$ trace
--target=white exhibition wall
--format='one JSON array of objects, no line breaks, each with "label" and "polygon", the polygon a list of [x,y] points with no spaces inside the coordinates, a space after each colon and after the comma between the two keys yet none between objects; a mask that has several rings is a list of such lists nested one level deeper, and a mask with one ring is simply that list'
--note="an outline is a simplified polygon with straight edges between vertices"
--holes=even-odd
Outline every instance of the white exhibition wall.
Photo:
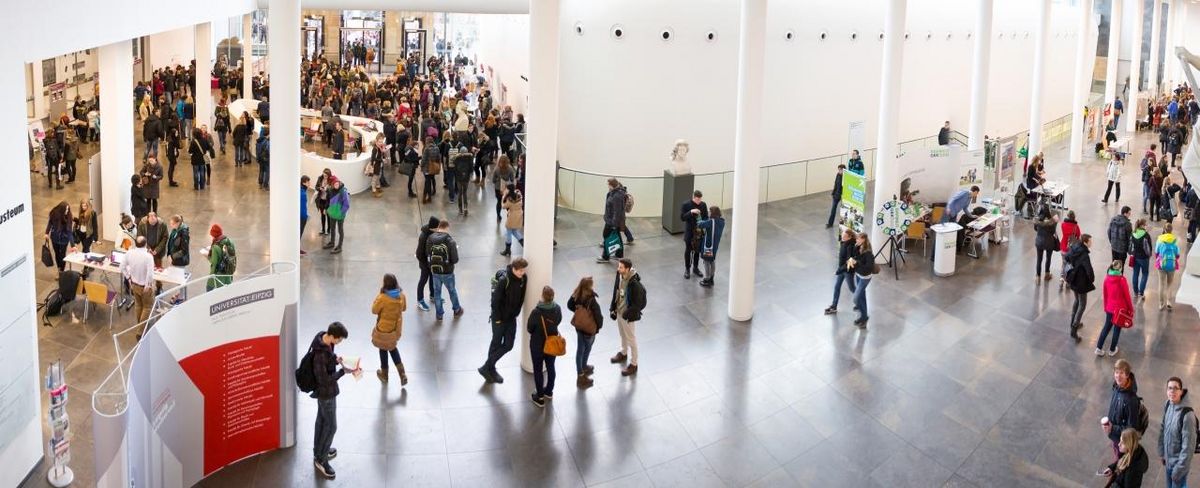
[{"label": "white exhibition wall", "polygon": [[498,107],[506,104],[512,106],[515,113],[525,113],[528,99],[529,47],[529,16],[525,14],[493,14],[479,15],[477,21],[479,42],[475,44],[478,59],[485,67],[484,76],[490,78],[495,103]]}]

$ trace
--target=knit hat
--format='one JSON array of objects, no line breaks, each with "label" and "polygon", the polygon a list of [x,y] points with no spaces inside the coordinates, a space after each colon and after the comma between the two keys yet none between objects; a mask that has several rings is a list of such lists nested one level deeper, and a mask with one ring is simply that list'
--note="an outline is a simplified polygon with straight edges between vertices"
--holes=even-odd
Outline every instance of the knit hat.
[{"label": "knit hat", "polygon": [[223,231],[219,224],[213,224],[210,229],[209,233],[211,237],[215,239],[219,238],[223,235]]},{"label": "knit hat", "polygon": [[440,222],[438,218],[436,217],[431,216],[428,221],[428,224],[427,224],[430,229],[436,228],[439,224]]}]

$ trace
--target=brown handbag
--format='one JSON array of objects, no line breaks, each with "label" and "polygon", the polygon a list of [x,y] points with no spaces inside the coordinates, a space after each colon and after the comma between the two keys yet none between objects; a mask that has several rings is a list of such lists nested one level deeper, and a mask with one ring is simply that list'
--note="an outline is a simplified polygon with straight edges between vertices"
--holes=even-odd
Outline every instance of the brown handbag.
[{"label": "brown handbag", "polygon": [[590,300],[587,304],[579,305],[583,310],[577,309],[574,313],[571,323],[579,333],[590,335],[595,335],[598,329],[595,318],[592,313],[590,307]]},{"label": "brown handbag", "polygon": [[548,335],[544,317],[541,320],[545,337],[543,349],[544,354],[550,356],[562,356],[566,354],[566,342],[564,337],[560,335]]},{"label": "brown handbag", "polygon": [[430,161],[428,165],[428,174],[432,176],[440,175],[441,171],[441,163],[436,161]]}]

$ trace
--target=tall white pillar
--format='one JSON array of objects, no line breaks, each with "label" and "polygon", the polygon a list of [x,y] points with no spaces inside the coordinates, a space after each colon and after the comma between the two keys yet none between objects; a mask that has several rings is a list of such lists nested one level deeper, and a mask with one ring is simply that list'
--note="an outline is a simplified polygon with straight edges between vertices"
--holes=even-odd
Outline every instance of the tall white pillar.
[{"label": "tall white pillar", "polygon": [[762,131],[767,1],[763,0],[741,0],[741,11],[739,35],[738,85],[734,148],[734,179],[730,273],[730,283],[728,295],[728,315],[732,320],[749,321],[754,314],[759,186],[759,176],[762,157]]},{"label": "tall white pillar", "polygon": [[98,47],[98,54],[101,114],[102,118],[101,145],[101,183],[102,187],[101,218],[101,237],[107,240],[113,240],[119,225],[121,212],[130,213],[130,179],[134,172],[134,161],[142,158],[134,151],[133,60],[132,50],[129,39]]},{"label": "tall white pillar", "polygon": [[1166,32],[1162,42],[1165,44],[1164,49],[1163,70],[1161,74],[1161,84],[1166,92],[1171,92],[1175,86],[1173,82],[1178,61],[1174,53],[1174,49],[1176,45],[1174,38],[1176,30],[1175,22],[1178,17],[1176,9],[1179,3],[1174,0],[1166,0],[1166,16],[1167,16],[1165,28]]},{"label": "tall white pillar", "polygon": [[1159,82],[1159,72],[1158,65],[1160,61],[1159,53],[1161,44],[1160,39],[1161,31],[1160,31],[1162,4],[1161,0],[1153,0],[1152,15],[1150,52],[1147,87],[1148,90],[1152,96],[1157,96],[1161,91],[1161,85]]},{"label": "tall white pillar", "polygon": [[211,131],[214,106],[211,87],[212,57],[212,34],[211,23],[206,22],[194,26],[194,58],[196,62],[196,82],[194,99],[195,107],[195,120],[196,126],[207,125]]},{"label": "tall white pillar", "polygon": [[[898,131],[904,47],[904,38],[907,0],[887,0],[885,9],[884,40],[880,86],[877,150],[875,165],[875,183],[871,205],[877,207],[899,193],[899,183],[895,160],[898,150]],[[872,225],[871,236],[873,247],[877,250],[881,248],[885,238],[879,225]],[[875,213],[874,207],[867,207],[867,214]]]},{"label": "tall white pillar", "polygon": [[[555,192],[548,190],[555,186],[559,108],[559,42],[560,0],[531,0],[529,18],[529,63],[528,148],[526,166],[526,188],[532,190],[525,193],[525,242],[522,255],[531,263],[527,269],[527,289],[524,306],[525,318],[540,300],[542,287],[551,284],[554,260],[553,251],[555,200]],[[521,366],[527,373],[532,371],[528,335],[523,326],[519,326]],[[556,297],[566,297],[573,289],[574,283],[568,283],[556,293]],[[597,283],[607,282],[612,276],[595,276]]]},{"label": "tall white pillar", "polygon": [[1078,5],[1076,35],[1076,53],[1072,103],[1071,107],[1072,113],[1071,139],[1070,143],[1069,162],[1074,163],[1082,163],[1082,157],[1085,133],[1084,125],[1086,121],[1083,112],[1091,92],[1092,84],[1092,74],[1095,66],[1094,43],[1090,35],[1093,15],[1093,0],[1080,0]]},{"label": "tall white pillar", "polygon": [[1184,70],[1190,68],[1182,63],[1174,54],[1176,46],[1184,46],[1187,33],[1187,24],[1188,12],[1190,3],[1180,0],[1176,0],[1173,4],[1176,10],[1173,21],[1174,25],[1173,30],[1173,42],[1168,48],[1169,58],[1174,58],[1172,76],[1173,84],[1180,84],[1187,80],[1185,76]]},{"label": "tall white pillar", "polygon": [[270,0],[268,22],[277,28],[268,30],[268,39],[274,58],[270,63],[271,77],[275,82],[270,85],[271,114],[270,121],[270,220],[270,258],[272,262],[298,262],[300,245],[298,186],[300,177],[300,67],[301,51],[299,26],[301,22],[300,0]]},{"label": "tall white pillar", "polygon": [[1132,13],[1133,27],[1131,43],[1130,86],[1125,106],[1127,115],[1123,115],[1123,120],[1127,120],[1127,131],[1133,133],[1137,131],[1138,110],[1139,102],[1138,98],[1141,72],[1142,56],[1144,8],[1143,0],[1135,0],[1135,7]]},{"label": "tall white pillar", "polygon": [[44,94],[45,88],[43,84],[43,80],[44,74],[43,69],[42,60],[36,60],[31,63],[32,69],[32,80],[33,119],[45,119],[48,115],[47,98]]},{"label": "tall white pillar", "polygon": [[252,26],[253,18],[252,14],[244,14],[242,22],[242,39],[241,39],[243,50],[243,78],[242,83],[241,96],[245,98],[252,98],[253,74],[253,53]]},{"label": "tall white pillar", "polygon": [[1045,66],[1045,55],[1050,13],[1050,0],[1038,0],[1038,8],[1036,20],[1035,42],[1033,62],[1032,89],[1029,129],[1028,154],[1032,157],[1042,151],[1042,134],[1043,130],[1042,115],[1042,100],[1045,82],[1044,78]]},{"label": "tall white pillar", "polygon": [[972,65],[971,102],[968,135],[968,150],[974,150],[983,149],[986,123],[991,44],[993,17],[993,0],[976,0],[977,5],[974,51]]},{"label": "tall white pillar", "polygon": [[1123,20],[1123,0],[1113,0],[1110,17],[1109,42],[1107,54],[1106,81],[1103,104],[1113,104],[1119,90],[1118,67],[1121,28]]}]

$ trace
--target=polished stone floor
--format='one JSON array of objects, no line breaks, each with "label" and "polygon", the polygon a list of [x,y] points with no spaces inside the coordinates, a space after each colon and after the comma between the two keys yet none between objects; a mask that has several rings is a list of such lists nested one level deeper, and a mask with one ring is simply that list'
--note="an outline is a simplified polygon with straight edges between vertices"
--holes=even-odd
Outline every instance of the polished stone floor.
[{"label": "polished stone floor", "polygon": [[[926,259],[909,259],[898,280],[881,273],[869,288],[872,321],[865,332],[854,327],[846,298],[839,316],[822,315],[830,299],[835,257],[835,232],[823,228],[829,200],[824,195],[763,205],[760,211],[756,315],[750,323],[726,318],[728,256],[720,257],[716,287],[709,290],[681,277],[679,239],[665,235],[654,219],[633,219],[637,244],[628,249],[650,294],[644,321],[639,326],[640,374],[626,379],[606,360],[620,345],[614,326],[606,324],[595,344],[596,386],[583,392],[574,386],[572,354],[559,360],[560,375],[554,398],[544,410],[530,405],[531,377],[519,372],[517,350],[498,364],[508,383],[487,386],[474,370],[483,360],[489,339],[487,295],[489,276],[506,261],[496,254],[504,241],[492,213],[491,190],[472,192],[471,216],[450,218],[463,255],[457,278],[466,313],[461,319],[435,322],[432,312],[408,311],[400,348],[411,380],[407,387],[376,381],[369,308],[384,272],[396,273],[412,302],[418,274],[413,252],[418,225],[430,216],[454,215],[454,208],[442,199],[420,207],[396,184],[381,198],[355,196],[342,255],[319,251],[318,222],[311,220],[302,245],[312,252],[302,260],[301,343],[335,319],[348,324],[352,336],[337,351],[365,357],[369,374],[340,382],[337,481],[317,481],[310,459],[315,402],[299,398],[298,446],[244,460],[206,479],[203,486],[634,486],[989,487],[1100,486],[1093,473],[1111,453],[1096,420],[1106,414],[1112,360],[1094,357],[1092,344],[1104,319],[1098,293],[1092,294],[1078,345],[1066,335],[1070,295],[1033,281],[1033,233],[1029,223],[1018,222],[1013,240],[978,260],[960,256],[954,277],[934,278]],[[212,189],[164,188],[161,213],[182,213],[192,224],[197,243],[210,222],[219,222],[238,244],[243,272],[266,264],[267,193],[255,188],[255,168],[233,169],[231,153],[216,165]],[[80,486],[92,485],[89,394],[115,364],[104,313],[83,322],[71,312],[52,328],[40,328],[41,362],[59,357],[70,364],[75,467]],[[1161,385],[1174,374],[1193,384],[1199,379],[1193,339],[1200,328],[1195,309],[1181,305],[1171,314],[1139,306],[1137,326],[1122,335],[1120,356],[1132,361],[1151,413],[1165,400]],[[596,275],[602,297],[610,291],[613,266],[594,263],[601,224],[599,217],[561,210],[557,218],[554,285],[564,297],[582,275]],[[1051,146],[1048,173],[1073,185],[1067,201],[1077,210],[1083,231],[1096,235],[1095,266],[1107,255],[1106,222],[1120,207],[1098,203],[1105,176],[1099,162],[1070,167],[1064,160],[1065,141]],[[76,203],[87,185],[83,180],[67,190],[50,191],[32,174],[37,216],[64,197]],[[1125,203],[1139,199],[1136,170],[1127,170]],[[1146,486],[1162,485],[1159,463],[1151,463]],[[52,272],[38,270],[40,293],[50,287]],[[26,485],[44,486],[44,466]],[[1153,414],[1148,439],[1156,438],[1158,417]],[[1155,303],[1156,276],[1147,303]],[[1135,154],[1150,142],[1141,136]]]}]

